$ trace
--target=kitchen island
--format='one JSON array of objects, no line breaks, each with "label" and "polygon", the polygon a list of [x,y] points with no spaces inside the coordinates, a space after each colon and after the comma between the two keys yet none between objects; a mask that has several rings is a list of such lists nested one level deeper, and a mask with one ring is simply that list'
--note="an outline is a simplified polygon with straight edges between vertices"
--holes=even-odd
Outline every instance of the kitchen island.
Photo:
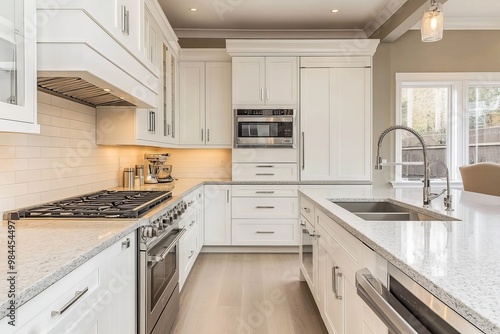
[{"label": "kitchen island", "polygon": [[301,190],[301,194],[315,202],[316,207],[365,244],[386,259],[485,333],[500,333],[500,290],[498,286],[500,255],[500,198],[457,190],[452,192],[454,203],[454,211],[445,212],[441,197],[433,201],[428,209],[439,215],[448,216],[460,221],[366,221],[335,204],[330,200],[347,201],[368,201],[372,199],[392,199],[422,208],[422,189],[373,189],[369,187],[362,190],[332,187],[328,189]]}]

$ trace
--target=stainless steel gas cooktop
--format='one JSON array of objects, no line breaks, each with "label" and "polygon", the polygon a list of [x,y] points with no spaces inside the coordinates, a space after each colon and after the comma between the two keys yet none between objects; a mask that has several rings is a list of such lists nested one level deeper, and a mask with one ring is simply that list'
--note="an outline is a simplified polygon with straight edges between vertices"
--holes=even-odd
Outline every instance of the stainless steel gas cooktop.
[{"label": "stainless steel gas cooktop", "polygon": [[172,196],[171,191],[116,191],[104,190],[98,192],[77,196],[22,209],[18,210],[19,218],[136,218],[141,216],[159,204],[169,200]]}]

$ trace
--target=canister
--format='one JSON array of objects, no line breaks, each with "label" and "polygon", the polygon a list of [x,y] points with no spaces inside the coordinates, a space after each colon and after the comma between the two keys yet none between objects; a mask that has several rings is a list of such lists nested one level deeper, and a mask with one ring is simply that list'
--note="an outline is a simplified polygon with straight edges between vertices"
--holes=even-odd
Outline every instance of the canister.
[{"label": "canister", "polygon": [[124,168],[123,175],[123,187],[126,188],[133,188],[134,186],[135,172],[134,168]]},{"label": "canister", "polygon": [[144,165],[135,165],[135,176],[138,176],[140,180],[140,185],[144,185]]}]

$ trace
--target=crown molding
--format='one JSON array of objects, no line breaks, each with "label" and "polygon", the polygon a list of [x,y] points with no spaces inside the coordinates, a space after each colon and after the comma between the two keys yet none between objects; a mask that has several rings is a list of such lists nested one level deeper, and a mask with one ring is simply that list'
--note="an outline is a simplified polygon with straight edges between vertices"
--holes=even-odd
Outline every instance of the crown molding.
[{"label": "crown molding", "polygon": [[231,61],[231,58],[225,49],[205,48],[182,48],[179,54],[181,61]]},{"label": "crown molding", "polygon": [[365,39],[367,36],[363,29],[327,29],[295,30],[264,30],[242,29],[185,29],[179,28],[174,31],[179,38],[228,38],[232,39],[247,38],[265,39],[274,38],[298,38],[311,39],[318,38],[341,39]]},{"label": "crown molding", "polygon": [[292,39],[284,40],[278,39],[256,40],[249,39],[245,40],[236,40],[228,39],[226,42],[226,49],[228,54],[232,56],[281,56],[279,55],[293,56],[373,56],[380,41],[377,39],[320,39],[316,40],[312,39]]}]

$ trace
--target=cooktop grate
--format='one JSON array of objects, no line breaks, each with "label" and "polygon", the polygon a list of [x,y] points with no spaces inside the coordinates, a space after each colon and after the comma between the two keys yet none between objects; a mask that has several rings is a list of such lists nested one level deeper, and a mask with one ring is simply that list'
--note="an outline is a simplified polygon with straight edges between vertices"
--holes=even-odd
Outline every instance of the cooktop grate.
[{"label": "cooktop grate", "polygon": [[19,210],[19,218],[136,218],[141,216],[159,204],[169,200],[172,196],[171,191],[113,191],[105,190],[80,196],[76,196]]}]

